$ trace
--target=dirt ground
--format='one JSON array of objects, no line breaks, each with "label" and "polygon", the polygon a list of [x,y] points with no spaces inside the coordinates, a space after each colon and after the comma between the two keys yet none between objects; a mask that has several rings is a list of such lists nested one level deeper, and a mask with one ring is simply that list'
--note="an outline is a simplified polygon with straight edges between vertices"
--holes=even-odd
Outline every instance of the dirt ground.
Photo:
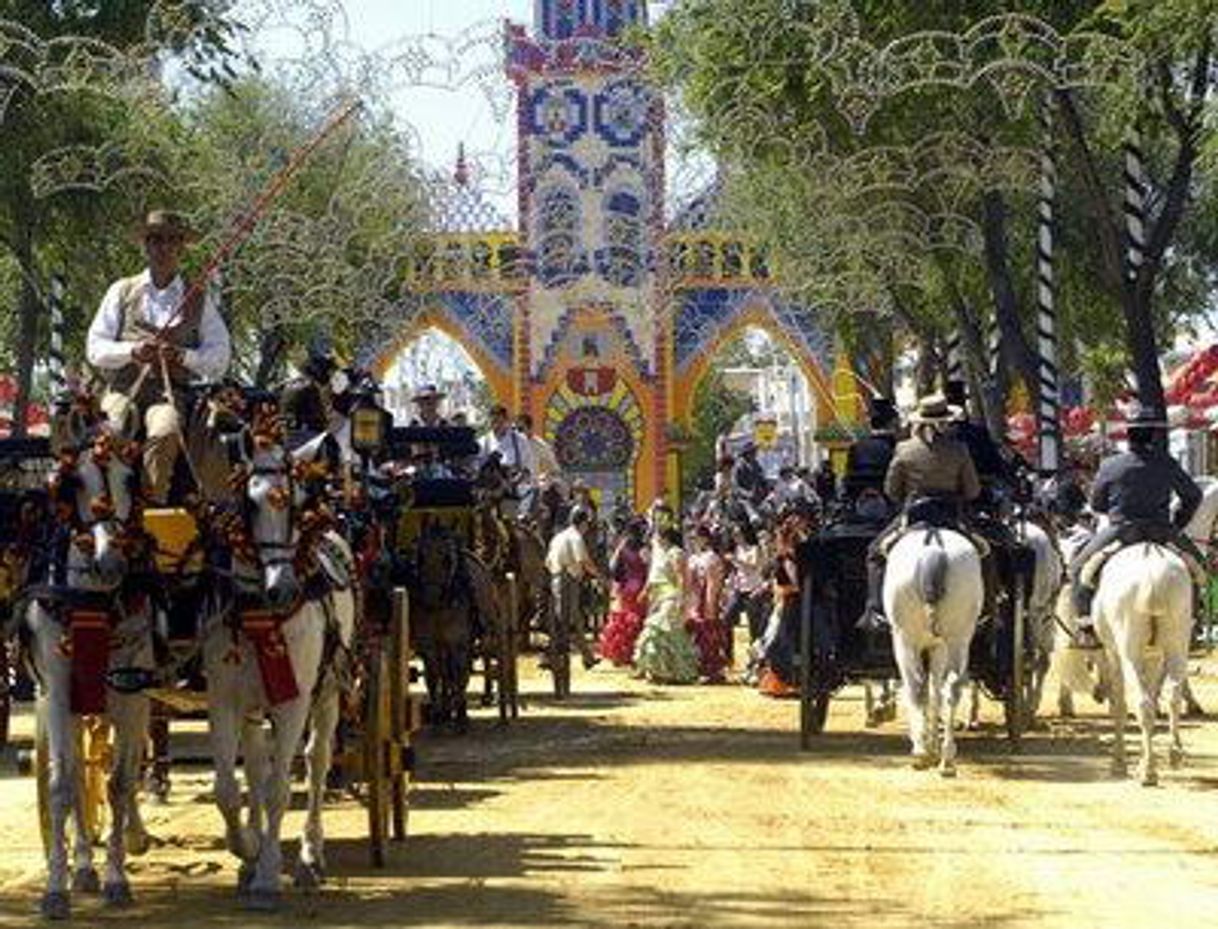
[{"label": "dirt ground", "polygon": [[[1079,721],[1052,720],[1013,751],[997,727],[997,707],[987,706],[988,725],[962,739],[960,775],[954,782],[909,768],[902,721],[864,730],[860,691],[849,688],[833,705],[827,731],[807,754],[798,751],[798,703],[766,699],[741,686],[652,687],[604,666],[577,674],[574,696],[561,705],[545,695],[545,684],[524,658],[527,707],[519,721],[502,730],[483,712],[467,737],[433,736],[422,741],[407,842],[394,847],[388,869],[377,871],[367,863],[365,810],[346,797],[326,813],[331,879],[322,892],[308,895],[288,887],[282,913],[268,917],[245,913],[234,895],[235,864],[220,847],[220,819],[209,799],[210,775],[201,765],[179,765],[169,806],[147,808],[157,846],[130,866],[136,907],[114,913],[88,897],[74,900],[76,925],[202,926],[797,927],[1089,927],[1218,926],[1218,721],[1187,724],[1187,763],[1154,790],[1114,780],[1106,773],[1110,728],[1096,707],[1083,700]],[[16,777],[10,761],[0,772],[0,927],[34,924],[42,870],[32,779]],[[1218,661],[1198,663],[1197,692],[1210,709],[1218,709]],[[175,753],[198,753],[199,735],[177,731]],[[299,797],[287,826],[294,837],[301,824]]]}]

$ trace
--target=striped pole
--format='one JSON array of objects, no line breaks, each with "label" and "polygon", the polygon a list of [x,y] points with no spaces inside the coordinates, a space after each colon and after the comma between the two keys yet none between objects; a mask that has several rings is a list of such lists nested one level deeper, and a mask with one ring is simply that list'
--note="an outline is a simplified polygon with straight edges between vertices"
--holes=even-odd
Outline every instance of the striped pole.
[{"label": "striped pole", "polygon": [[996,381],[1001,367],[1001,352],[1002,340],[997,314],[996,312],[990,317],[987,335],[987,348],[989,363],[988,376]]},{"label": "striped pole", "polygon": [[1039,362],[1038,435],[1039,470],[1042,476],[1052,475],[1061,468],[1060,396],[1058,380],[1054,261],[1054,234],[1057,176],[1053,126],[1053,97],[1051,92],[1046,94],[1041,110],[1043,141],[1038,203],[1038,221],[1036,258],[1038,307],[1037,328]]},{"label": "striped pole", "polygon": [[48,369],[52,398],[58,397],[66,388],[65,359],[63,347],[65,326],[64,311],[64,301],[66,290],[66,284],[62,275],[57,273],[51,276],[48,300],[48,307],[50,319],[50,346]]},{"label": "striped pole", "polygon": [[963,355],[961,348],[961,336],[958,329],[954,328],[948,333],[946,347],[947,381],[962,381],[966,380]]},{"label": "striped pole", "polygon": [[1141,147],[1141,133],[1135,126],[1124,141],[1124,171],[1125,191],[1124,206],[1126,225],[1126,273],[1129,284],[1134,285],[1143,265],[1145,252],[1146,196],[1145,168]]}]

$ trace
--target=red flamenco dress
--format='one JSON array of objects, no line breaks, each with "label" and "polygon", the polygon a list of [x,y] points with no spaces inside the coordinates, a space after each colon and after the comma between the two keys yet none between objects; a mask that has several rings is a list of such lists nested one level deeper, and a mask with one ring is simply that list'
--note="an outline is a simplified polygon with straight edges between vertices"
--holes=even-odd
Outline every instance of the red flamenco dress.
[{"label": "red flamenco dress", "polygon": [[610,612],[600,635],[599,648],[601,656],[617,666],[632,666],[636,642],[644,624],[647,611],[645,594],[648,566],[640,551],[629,544],[622,544],[614,557]]},{"label": "red flamenco dress", "polygon": [[698,655],[700,676],[708,683],[723,683],[726,679],[726,670],[729,664],[729,650],[728,629],[721,619],[721,599],[727,569],[722,558],[712,550],[703,550],[689,559],[686,592],[686,627],[693,637]]}]

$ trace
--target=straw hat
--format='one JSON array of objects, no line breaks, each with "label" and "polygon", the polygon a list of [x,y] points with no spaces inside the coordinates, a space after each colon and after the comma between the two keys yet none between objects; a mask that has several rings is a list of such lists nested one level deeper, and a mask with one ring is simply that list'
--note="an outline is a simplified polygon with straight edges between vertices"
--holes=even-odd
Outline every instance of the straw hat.
[{"label": "straw hat", "polygon": [[431,400],[438,402],[445,399],[446,395],[438,389],[436,385],[432,384],[427,384],[420,388],[412,397],[413,402],[418,403]]},{"label": "straw hat", "polygon": [[910,423],[941,423],[945,424],[951,421],[953,417],[953,408],[942,394],[933,394],[920,399],[916,410],[909,415]]},{"label": "straw hat", "polygon": [[151,210],[137,226],[135,232],[135,238],[142,242],[151,235],[157,233],[179,237],[183,242],[192,242],[198,240],[198,235],[192,227],[184,214],[175,211],[165,210]]}]

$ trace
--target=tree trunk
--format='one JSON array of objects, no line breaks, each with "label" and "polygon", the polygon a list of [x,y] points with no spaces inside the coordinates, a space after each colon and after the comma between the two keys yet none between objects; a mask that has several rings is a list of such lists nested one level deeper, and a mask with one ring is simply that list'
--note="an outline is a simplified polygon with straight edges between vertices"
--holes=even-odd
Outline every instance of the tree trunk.
[{"label": "tree trunk", "polygon": [[285,346],[285,342],[282,332],[279,328],[273,328],[262,331],[259,338],[259,359],[255,377],[255,386],[265,388],[269,385],[279,366]]},{"label": "tree trunk", "polygon": [[1009,377],[1001,361],[1005,360],[1024,382],[1031,401],[1036,404],[1039,394],[1039,357],[1025,337],[1019,310],[1019,303],[1010,268],[1006,226],[1008,212],[1004,197],[999,191],[989,190],[983,196],[983,230],[985,261],[1001,342],[999,359],[995,359],[995,369],[1000,375],[994,387],[995,394],[1000,396],[1003,412],[1009,387]]}]

